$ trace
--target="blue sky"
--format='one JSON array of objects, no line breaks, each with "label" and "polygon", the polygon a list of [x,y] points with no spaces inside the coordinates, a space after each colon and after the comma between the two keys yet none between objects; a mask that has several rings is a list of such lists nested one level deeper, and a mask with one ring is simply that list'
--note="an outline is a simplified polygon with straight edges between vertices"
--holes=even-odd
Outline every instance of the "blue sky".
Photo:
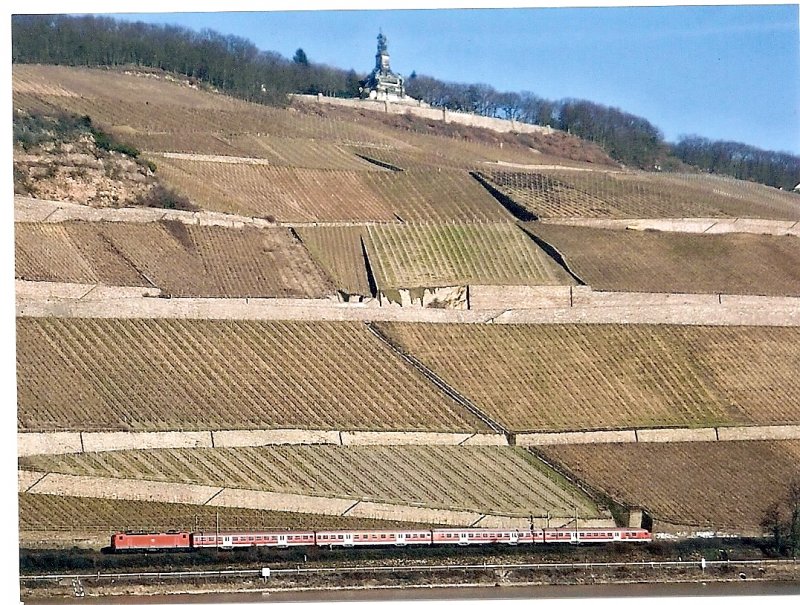
[{"label": "blue sky", "polygon": [[528,90],[547,98],[582,97],[645,117],[661,129],[669,141],[683,134],[698,134],[715,139],[735,140],[769,149],[800,153],[800,19],[797,5],[764,6],[471,9],[456,10],[306,11],[284,12],[178,13],[115,16],[132,20],[179,24],[194,29],[208,28],[250,39],[261,49],[274,50],[289,57],[301,46],[312,61],[368,72],[373,65],[378,28],[387,35],[393,70],[408,76],[412,71],[450,81],[487,83],[500,90]]}]

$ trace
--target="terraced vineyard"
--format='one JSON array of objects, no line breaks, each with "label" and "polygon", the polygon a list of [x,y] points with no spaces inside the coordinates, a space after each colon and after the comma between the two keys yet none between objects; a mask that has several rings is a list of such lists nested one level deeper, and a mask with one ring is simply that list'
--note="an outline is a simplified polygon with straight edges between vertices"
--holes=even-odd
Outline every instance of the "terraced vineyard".
[{"label": "terraced vineyard", "polygon": [[465,171],[446,170],[442,171],[426,170],[412,170],[401,172],[374,172],[365,175],[365,180],[380,199],[386,200],[395,215],[405,222],[427,223],[446,222],[500,222],[513,220],[512,216],[472,177]]},{"label": "terraced vineyard", "polygon": [[596,290],[659,292],[717,293],[786,296],[800,296],[800,238],[740,234],[704,235],[658,232],[619,231],[538,223],[526,223],[525,228],[559,250],[572,270]]},{"label": "terraced vineyard", "polygon": [[[504,193],[533,213],[542,217],[662,218],[703,217],[745,217],[800,221],[800,206],[783,197],[776,201],[773,190],[762,186],[756,189],[725,181],[728,191],[723,191],[702,180],[639,172],[603,172],[583,170],[549,170],[545,172],[528,171],[524,172],[498,171],[483,172],[484,176]],[[732,193],[739,188],[741,195]]]},{"label": "terraced vineyard", "polygon": [[368,253],[379,289],[428,286],[509,284],[514,285],[565,285],[574,283],[571,277],[514,224],[508,223],[473,225],[381,225],[368,227],[369,236]]},{"label": "terraced vineyard", "polygon": [[271,446],[267,447],[210,449],[172,449],[94,453],[60,456],[34,456],[20,460],[21,468],[88,476],[105,476],[198,484],[333,497],[366,499],[399,504],[418,503],[431,507],[540,515],[569,516],[575,507],[581,517],[597,517],[599,513],[593,503],[522,449],[502,447],[422,446]]},{"label": "terraced vineyard", "polygon": [[38,281],[56,281],[80,283],[100,283],[124,286],[150,286],[139,271],[118,254],[107,241],[103,241],[99,229],[86,229],[76,223],[64,224],[15,223],[15,276],[19,279]]},{"label": "terraced vineyard", "polygon": [[346,293],[367,296],[371,293],[367,274],[362,241],[368,239],[366,227],[307,227],[297,228],[296,231],[313,257],[332,279],[337,289]]},{"label": "terraced vineyard", "polygon": [[326,170],[350,170],[383,171],[387,170],[356,156],[351,149],[336,142],[246,134],[231,137],[231,143],[244,152],[243,155],[267,158],[271,165]]},{"label": "terraced vineyard", "polygon": [[56,224],[16,223],[16,278],[29,280],[92,283],[126,286],[155,286],[171,296],[218,297],[279,297],[322,298],[333,294],[333,285],[315,264],[302,244],[293,239],[287,229],[230,228],[189,225],[174,221],[151,223],[74,222]]},{"label": "terraced vineyard", "polygon": [[418,222],[461,221],[474,222],[509,221],[513,218],[467,172],[421,170],[395,173],[387,170],[316,170],[301,168],[212,162],[156,156],[155,160],[161,177],[167,184],[181,191],[206,209],[253,216],[270,216],[287,222],[345,221],[405,221]]},{"label": "terraced vineyard", "polygon": [[775,500],[784,496],[789,483],[800,471],[800,441],[760,441],[756,442],[734,442],[603,444],[548,446],[539,448],[542,453],[585,481],[628,505],[644,507],[657,521],[655,528],[658,532],[658,521],[679,525],[704,526],[721,530],[747,528],[758,531],[765,511]]},{"label": "terraced vineyard", "polygon": [[220,531],[263,529],[326,529],[411,527],[424,526],[406,522],[288,512],[153,502],[20,493],[19,498],[19,525],[22,541],[31,532],[47,532],[56,537],[63,532],[89,534],[107,542],[112,532],[125,530],[136,531],[166,531],[177,529],[212,531],[216,529],[218,513]]},{"label": "terraced vineyard", "polygon": [[482,430],[479,424],[412,370],[360,324],[328,322],[273,322],[168,320],[17,319],[18,427],[22,430],[60,429],[65,430],[119,429],[142,430],[249,428],[320,428],[410,430]]},{"label": "terraced vineyard", "polygon": [[433,167],[452,170],[468,170],[479,166],[480,162],[470,157],[472,156],[446,155],[440,151],[436,153],[413,148],[409,149],[400,149],[393,147],[370,146],[368,147],[350,147],[351,152],[360,157],[367,158],[377,163],[383,163],[400,170],[429,170]]},{"label": "terraced vineyard", "polygon": [[366,171],[331,171],[244,164],[234,164],[159,157],[157,161],[160,178],[170,186],[182,192],[205,209],[249,216],[271,217],[281,221],[296,222],[339,221],[395,221],[396,217],[388,200],[381,198],[365,179]]},{"label": "terraced vineyard", "polygon": [[797,328],[763,327],[718,327],[659,325],[505,325],[384,323],[380,328],[405,350],[418,358],[448,383],[471,400],[495,420],[516,431],[593,429],[633,427],[800,423],[800,375],[794,370],[800,366],[800,332]]}]

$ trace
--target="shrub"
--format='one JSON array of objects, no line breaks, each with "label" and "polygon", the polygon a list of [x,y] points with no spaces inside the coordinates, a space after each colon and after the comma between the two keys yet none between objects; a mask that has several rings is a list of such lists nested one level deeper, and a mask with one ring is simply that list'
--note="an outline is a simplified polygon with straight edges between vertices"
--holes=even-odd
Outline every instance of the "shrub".
[{"label": "shrub", "polygon": [[150,207],[191,211],[198,211],[200,208],[186,197],[160,184],[156,184],[145,194],[138,199],[139,203],[146,207]]}]

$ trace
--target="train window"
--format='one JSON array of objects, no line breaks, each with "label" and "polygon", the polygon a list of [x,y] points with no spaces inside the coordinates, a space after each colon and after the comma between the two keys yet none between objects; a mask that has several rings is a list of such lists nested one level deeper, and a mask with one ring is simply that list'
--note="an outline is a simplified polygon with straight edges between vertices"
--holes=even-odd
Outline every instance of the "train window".
[{"label": "train window", "polygon": [[385,539],[386,538],[386,534],[382,534],[380,535],[381,539]]},{"label": "train window", "polygon": [[341,534],[339,534],[338,537],[338,539],[342,539],[345,537]]},{"label": "train window", "polygon": [[452,535],[451,533],[446,533],[445,536],[449,538],[453,536]]}]

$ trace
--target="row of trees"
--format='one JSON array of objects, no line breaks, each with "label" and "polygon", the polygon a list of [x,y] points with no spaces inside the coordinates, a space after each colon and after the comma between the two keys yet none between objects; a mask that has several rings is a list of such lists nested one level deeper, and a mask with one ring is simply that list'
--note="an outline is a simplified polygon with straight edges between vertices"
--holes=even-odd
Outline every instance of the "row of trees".
[{"label": "row of trees", "polygon": [[407,90],[409,94],[434,106],[445,107],[452,110],[470,112],[485,116],[503,118],[560,129],[598,144],[614,158],[628,165],[648,169],[662,163],[668,151],[661,132],[645,119],[611,108],[584,100],[566,99],[559,101],[548,100],[529,92],[499,92],[489,85],[481,84],[464,84],[443,82],[431,77],[412,74],[407,83]]},{"label": "row of trees", "polygon": [[[193,77],[234,96],[261,103],[282,104],[292,92],[357,98],[359,83],[367,75],[313,63],[300,48],[290,60],[272,51],[262,51],[246,39],[209,30],[197,32],[182,27],[123,22],[106,17],[84,16],[17,15],[12,17],[12,62],[78,65],[135,65],[157,68]],[[790,189],[800,182],[800,157],[757,149],[743,144],[687,137],[674,146],[666,143],[661,132],[647,120],[620,110],[584,100],[570,99],[555,101],[542,98],[530,92],[499,92],[489,85],[451,83],[413,73],[406,82],[408,94],[434,106],[557,128],[599,144],[615,159],[627,165],[645,169],[664,168],[683,162],[709,172],[724,174]]]},{"label": "row of trees", "polygon": [[529,92],[499,92],[489,85],[444,82],[431,77],[412,74],[407,83],[408,94],[435,106],[493,117],[500,117],[560,129],[598,144],[613,158],[627,165],[648,169],[678,165],[682,162],[710,173],[722,174],[792,190],[800,181],[800,157],[785,153],[767,151],[740,143],[725,141],[714,141],[696,136],[683,137],[675,146],[665,142],[662,132],[647,120],[615,108],[579,99],[548,100]]},{"label": "row of trees", "polygon": [[177,26],[122,22],[109,17],[53,15],[17,15],[12,17],[12,61],[16,63],[34,63],[97,66],[131,65],[152,67],[193,77],[229,94],[252,101],[273,104],[285,103],[287,93],[296,92],[357,97],[359,76],[355,72],[311,63],[300,48],[292,61],[275,52],[261,51],[250,41],[234,35],[223,35],[207,29],[198,32]]},{"label": "row of trees", "polygon": [[702,137],[692,136],[683,138],[671,148],[674,155],[684,162],[708,172],[733,176],[740,179],[764,183],[790,190],[800,183],[800,157],[785,153],[767,151],[740,143],[728,141],[713,141]]},{"label": "row of trees", "polygon": [[773,547],[778,554],[787,554],[793,557],[800,557],[800,476],[796,476],[790,481],[784,496],[777,499],[767,508],[761,523],[762,529],[772,537]]}]

